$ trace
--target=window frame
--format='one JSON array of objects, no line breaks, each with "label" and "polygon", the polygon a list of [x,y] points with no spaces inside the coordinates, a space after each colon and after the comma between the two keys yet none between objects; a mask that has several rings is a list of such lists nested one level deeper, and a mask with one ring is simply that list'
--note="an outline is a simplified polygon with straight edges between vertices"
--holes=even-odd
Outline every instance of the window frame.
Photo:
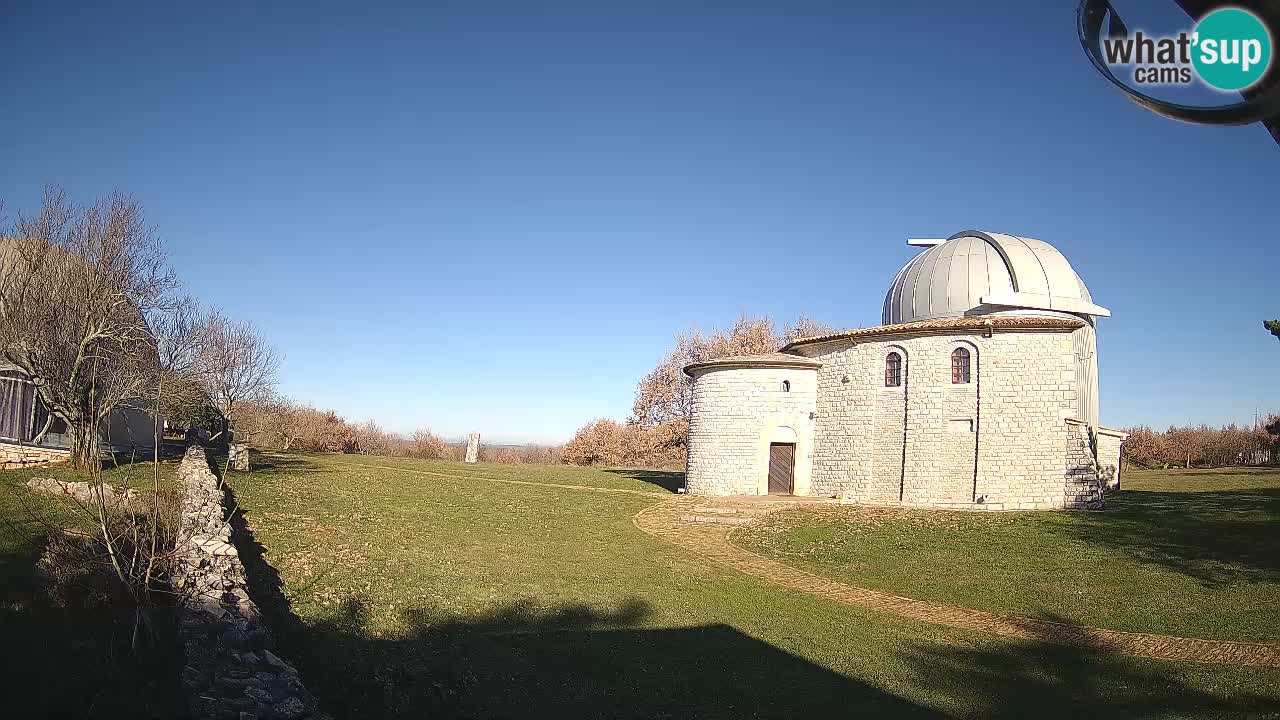
[{"label": "window frame", "polygon": [[966,385],[972,383],[972,352],[968,347],[958,346],[951,351],[951,384],[956,385]]},{"label": "window frame", "polygon": [[884,387],[889,388],[897,388],[902,386],[903,376],[903,357],[901,353],[896,350],[894,350],[885,355]]}]

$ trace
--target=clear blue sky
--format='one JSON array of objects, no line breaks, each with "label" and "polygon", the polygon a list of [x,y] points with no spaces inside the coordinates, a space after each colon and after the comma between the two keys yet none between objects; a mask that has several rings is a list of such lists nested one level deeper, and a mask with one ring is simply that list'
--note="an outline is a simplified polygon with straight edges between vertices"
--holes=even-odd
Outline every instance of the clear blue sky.
[{"label": "clear blue sky", "polygon": [[403,431],[424,425],[450,436],[475,428],[498,441],[561,441],[593,416],[626,416],[636,380],[667,351],[676,330],[729,325],[741,312],[789,319],[802,312],[837,326],[877,325],[884,289],[912,252],[903,240],[978,228],[1042,238],[1062,248],[1113,318],[1100,323],[1103,422],[1114,425],[1251,420],[1255,410],[1280,410],[1280,346],[1260,321],[1279,316],[1280,151],[1260,127],[1208,128],[1165,121],[1125,101],[1087,64],[1074,33],[1074,2],[887,3],[868,14],[848,2],[646,2],[374,3],[157,3],[151,8],[9,2],[0,11],[0,192],[10,210],[34,207],[43,182],[59,183],[83,201],[118,187],[140,198],[193,293],[261,326],[286,356],[281,388],[296,398]]}]

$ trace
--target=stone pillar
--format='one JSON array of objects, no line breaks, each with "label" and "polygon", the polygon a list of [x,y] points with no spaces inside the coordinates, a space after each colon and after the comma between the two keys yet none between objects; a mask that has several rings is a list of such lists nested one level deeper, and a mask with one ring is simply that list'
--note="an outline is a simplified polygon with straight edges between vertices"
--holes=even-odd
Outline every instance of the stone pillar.
[{"label": "stone pillar", "polygon": [[247,444],[233,442],[228,445],[229,460],[231,469],[238,471],[249,471],[250,467],[250,461],[249,448]]},{"label": "stone pillar", "polygon": [[479,432],[473,432],[468,435],[466,452],[464,461],[467,463],[476,463],[478,460],[478,455],[480,436]]}]

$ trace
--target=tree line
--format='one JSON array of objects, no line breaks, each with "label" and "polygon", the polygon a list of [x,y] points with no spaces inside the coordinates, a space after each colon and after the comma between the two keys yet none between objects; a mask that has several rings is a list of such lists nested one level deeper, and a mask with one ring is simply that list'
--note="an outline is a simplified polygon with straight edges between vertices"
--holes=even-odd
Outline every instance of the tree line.
[{"label": "tree line", "polygon": [[[517,464],[556,464],[683,469],[686,451],[692,385],[682,368],[691,363],[727,356],[772,352],[792,340],[835,332],[833,328],[803,316],[779,328],[769,317],[743,317],[728,329],[705,332],[694,329],[676,335],[674,346],[638,384],[631,415],[621,422],[605,418],[594,419],[579,429],[568,443],[561,446],[481,446],[481,461]],[[253,446],[267,449],[366,454],[431,459],[462,460],[465,448],[462,444],[446,442],[429,429],[419,429],[408,435],[387,431],[373,421],[350,422],[331,410],[322,410],[277,395],[244,405],[237,422],[237,432]]]},{"label": "tree line", "polygon": [[1280,415],[1271,414],[1265,421],[1259,420],[1251,426],[1243,426],[1233,423],[1218,428],[1203,424],[1196,426],[1172,426],[1162,431],[1143,426],[1128,428],[1129,436],[1124,445],[1123,457],[1125,464],[1151,469],[1205,467],[1220,467],[1240,465],[1267,465],[1280,461]]},{"label": "tree line", "polygon": [[[445,440],[429,429],[421,428],[405,435],[387,430],[374,421],[351,422],[332,410],[324,410],[277,395],[245,404],[237,421],[237,435],[252,446],[263,449],[339,453],[461,461],[465,454],[465,444]],[[481,461],[514,464],[558,464],[561,459],[561,446],[498,446],[481,444],[480,457]]]}]

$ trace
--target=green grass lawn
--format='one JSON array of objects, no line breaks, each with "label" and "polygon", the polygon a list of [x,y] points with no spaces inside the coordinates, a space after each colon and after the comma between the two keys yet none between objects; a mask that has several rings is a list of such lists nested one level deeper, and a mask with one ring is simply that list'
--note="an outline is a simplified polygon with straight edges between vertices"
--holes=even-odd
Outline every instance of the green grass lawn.
[{"label": "green grass lawn", "polygon": [[[64,464],[0,472],[0,636],[4,644],[0,688],[8,717],[91,718],[171,718],[185,711],[185,702],[180,695],[172,657],[158,652],[150,662],[137,663],[127,652],[131,618],[119,608],[63,606],[51,602],[41,585],[36,566],[48,536],[68,528],[92,529],[94,518],[70,500],[33,494],[23,485],[30,477],[53,477],[69,481],[84,479]],[[105,481],[117,486],[151,486],[151,465],[113,467],[104,473]],[[162,484],[171,486],[174,463],[162,463]]]},{"label": "green grass lawn", "polygon": [[[552,467],[501,466],[321,455],[266,455],[256,471],[231,477],[240,509],[238,538],[254,592],[278,635],[282,654],[296,662],[327,710],[338,717],[644,717],[648,718],[1029,716],[1172,717],[1251,717],[1280,710],[1280,671],[1157,662],[1029,642],[1016,642],[917,624],[775,587],[719,567],[638,531],[630,518],[679,484],[679,474]],[[542,483],[639,491],[608,493],[519,483]],[[516,482],[487,482],[481,476]]]},{"label": "green grass lawn", "polygon": [[791,512],[772,516],[768,522],[735,533],[732,540],[745,548],[841,581],[912,597],[1013,614],[1052,617],[1109,628],[1208,638],[1277,641],[1280,631],[1280,469],[1242,468],[1235,469],[1127,472],[1122,491],[1108,495],[1105,512],[986,514],[845,506],[818,512]]}]

